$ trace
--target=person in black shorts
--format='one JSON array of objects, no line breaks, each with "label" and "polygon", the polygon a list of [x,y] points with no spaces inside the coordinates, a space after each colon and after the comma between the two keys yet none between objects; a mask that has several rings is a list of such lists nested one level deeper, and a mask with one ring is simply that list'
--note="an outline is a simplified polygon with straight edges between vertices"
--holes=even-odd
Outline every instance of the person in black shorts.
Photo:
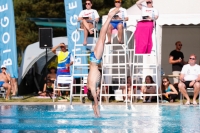
[{"label": "person in black shorts", "polygon": [[197,105],[196,99],[200,90],[200,82],[199,84],[200,78],[200,66],[196,64],[196,56],[197,55],[191,54],[188,62],[189,64],[184,65],[182,69],[180,77],[180,81],[178,85],[179,88],[184,97],[186,97],[187,101],[185,104],[188,105],[190,104],[190,99],[187,93],[186,89],[189,88],[194,88],[193,105]]}]

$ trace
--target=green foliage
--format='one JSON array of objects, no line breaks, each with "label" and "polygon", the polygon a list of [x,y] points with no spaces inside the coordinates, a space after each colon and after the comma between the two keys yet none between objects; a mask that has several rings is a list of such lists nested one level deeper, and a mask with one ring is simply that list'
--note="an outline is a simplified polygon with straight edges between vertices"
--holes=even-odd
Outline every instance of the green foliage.
[{"label": "green foliage", "polygon": [[[29,18],[63,18],[65,15],[63,2],[58,2],[55,0],[14,0],[14,4],[15,18],[16,26],[17,42],[18,48],[19,46],[21,50],[24,50],[26,47],[28,45],[37,41],[38,41],[38,31],[39,27],[33,22],[28,19]],[[62,36],[66,35],[66,30],[64,29],[58,28],[54,28],[53,32],[54,31],[55,32],[54,37],[58,36]]]},{"label": "green foliage", "polygon": [[[27,45],[28,45],[38,41],[38,31],[39,27],[33,22],[28,19],[29,18],[65,18],[64,0],[13,0],[14,2],[14,9],[15,15],[16,29],[17,41],[17,45],[23,52]],[[97,10],[100,16],[107,14],[110,9],[110,8],[114,7],[114,0],[93,0],[93,6],[92,8]],[[54,27],[53,32],[54,37],[62,36],[66,36],[66,29],[62,28],[55,28]],[[127,8],[131,7],[136,1],[137,0],[122,0],[122,7]],[[85,0],[83,0],[83,8],[85,8]]]},{"label": "green foliage", "polygon": [[22,56],[18,56],[18,66],[22,65],[21,64],[22,58]]},{"label": "green foliage", "polygon": [[[109,10],[113,7],[115,6],[114,1],[115,0],[92,0],[93,6],[92,4],[92,8],[97,10],[100,16],[102,16],[108,14]],[[122,7],[127,9],[136,3],[137,0],[122,0]],[[85,8],[85,1],[87,0],[82,0],[83,2],[83,8]]]},{"label": "green foliage", "polygon": [[[28,45],[38,41],[38,32],[40,27],[39,27],[33,22],[28,19],[31,18],[64,18],[65,16],[64,4],[63,1],[53,0],[13,0],[14,5],[15,19],[16,27],[17,45],[20,49],[21,50],[17,52],[20,53],[21,53],[22,50],[23,52]],[[66,36],[66,29],[62,28],[54,28],[53,30],[54,34],[53,32],[54,37],[61,36]],[[19,62],[22,59],[18,59]]]}]

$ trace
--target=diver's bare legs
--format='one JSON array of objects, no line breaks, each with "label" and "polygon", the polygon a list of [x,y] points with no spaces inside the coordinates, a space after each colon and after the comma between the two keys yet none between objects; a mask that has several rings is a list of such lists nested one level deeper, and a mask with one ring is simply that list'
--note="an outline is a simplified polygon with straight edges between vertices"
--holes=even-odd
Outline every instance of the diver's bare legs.
[{"label": "diver's bare legs", "polygon": [[119,12],[119,8],[115,8],[112,12],[109,13],[106,21],[102,27],[100,33],[99,38],[97,42],[95,47],[94,52],[96,58],[99,59],[102,57],[104,49],[104,45],[106,37],[107,30],[110,23],[110,22],[115,14]]},{"label": "diver's bare legs", "polygon": [[[98,69],[98,66],[94,63],[91,62],[90,65],[90,70],[88,76],[88,88],[90,88],[92,94],[94,99],[94,103],[93,107],[94,113],[96,117],[100,117],[100,114],[98,106],[98,102],[97,97],[98,95],[96,91],[96,83],[99,81],[100,73]],[[115,14],[119,12],[119,10],[117,7],[116,9],[109,13],[108,16],[107,20],[106,21],[101,29],[99,38],[94,49],[94,53],[96,58],[98,59],[102,59],[101,58],[103,54],[105,41],[106,37],[106,33],[111,20],[112,20],[112,18]]]},{"label": "diver's bare legs", "polygon": [[98,66],[91,66],[92,65],[96,65],[91,63],[90,62],[90,71],[88,77],[88,88],[90,89],[94,100],[92,104],[93,110],[96,117],[100,117],[100,114],[98,105],[98,101],[97,96],[98,98],[99,90],[97,93],[96,88],[96,83],[99,82],[100,82],[99,79],[100,73],[98,69]]}]

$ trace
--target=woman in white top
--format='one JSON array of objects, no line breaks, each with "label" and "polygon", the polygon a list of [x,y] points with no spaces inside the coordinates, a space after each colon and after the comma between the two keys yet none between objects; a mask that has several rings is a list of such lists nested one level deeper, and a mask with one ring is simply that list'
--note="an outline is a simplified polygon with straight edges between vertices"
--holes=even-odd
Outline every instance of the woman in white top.
[{"label": "woman in white top", "polygon": [[93,23],[92,19],[93,20],[97,22],[99,21],[99,15],[97,11],[93,9],[91,9],[92,5],[92,1],[90,0],[86,0],[85,6],[86,4],[86,9],[81,11],[79,15],[78,21],[81,21],[81,28],[85,29],[84,30],[84,40],[83,45],[87,45],[87,42],[88,32],[91,34],[93,34],[93,30],[92,29],[94,28]]},{"label": "woman in white top", "polygon": [[[135,33],[135,44],[136,54],[150,54],[152,49],[153,44],[152,39],[152,34],[154,25],[154,21],[158,19],[158,11],[154,8],[153,7],[153,2],[152,0],[140,0],[136,2],[136,3],[140,10],[142,10],[142,19],[138,21],[137,27]],[[141,4],[144,2],[146,1],[146,5]]]}]

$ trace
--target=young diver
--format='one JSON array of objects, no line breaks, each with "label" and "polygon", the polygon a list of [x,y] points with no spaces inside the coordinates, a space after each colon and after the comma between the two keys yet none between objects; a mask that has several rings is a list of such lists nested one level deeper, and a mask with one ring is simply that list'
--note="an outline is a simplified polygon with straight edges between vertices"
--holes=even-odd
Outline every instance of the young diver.
[{"label": "young diver", "polygon": [[87,84],[88,88],[88,92],[87,94],[89,99],[92,101],[94,113],[96,117],[100,117],[100,114],[98,106],[98,98],[99,92],[100,92],[98,88],[100,81],[100,77],[101,77],[100,73],[98,69],[98,66],[101,62],[104,49],[104,46],[106,37],[106,33],[111,20],[112,20],[113,16],[119,12],[119,8],[117,8],[112,11],[108,13],[108,17],[106,21],[102,27],[100,33],[100,35],[93,52],[91,52],[90,59],[90,71],[89,71]]}]

